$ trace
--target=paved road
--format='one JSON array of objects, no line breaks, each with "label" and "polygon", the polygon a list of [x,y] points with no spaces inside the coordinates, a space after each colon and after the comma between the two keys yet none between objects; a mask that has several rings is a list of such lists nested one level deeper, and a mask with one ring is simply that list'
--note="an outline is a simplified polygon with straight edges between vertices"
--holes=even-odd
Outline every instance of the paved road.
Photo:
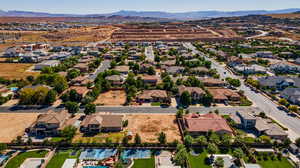
[{"label": "paved road", "polygon": [[153,49],[153,46],[148,46],[150,47],[146,47],[145,50],[145,56],[148,58],[146,59],[153,62],[155,57]]},{"label": "paved road", "polygon": [[[292,140],[294,140],[298,137],[300,136],[300,119],[293,117],[282,111],[277,109],[277,104],[276,104],[268,98],[263,95],[259,93],[256,93],[244,84],[244,80],[240,77],[235,75],[229,71],[223,66],[214,60],[210,58],[206,57],[206,59],[211,61],[212,63],[212,68],[214,68],[219,72],[222,79],[225,79],[226,77],[239,78],[241,81],[241,86],[239,89],[244,91],[244,94],[253,102],[255,106],[262,110],[271,117],[279,122],[289,129],[289,135]],[[197,53],[198,52],[194,46],[190,43],[187,43],[183,45],[185,46]]]},{"label": "paved road", "polygon": [[265,31],[259,30],[256,31],[260,32],[260,34],[249,37],[247,37],[247,39],[251,39],[260,37],[267,36],[269,33]]},{"label": "paved road", "polygon": [[93,74],[89,76],[89,79],[94,80],[95,80],[99,73],[103,72],[111,67],[110,66],[111,61],[109,60],[104,60],[101,64]]}]

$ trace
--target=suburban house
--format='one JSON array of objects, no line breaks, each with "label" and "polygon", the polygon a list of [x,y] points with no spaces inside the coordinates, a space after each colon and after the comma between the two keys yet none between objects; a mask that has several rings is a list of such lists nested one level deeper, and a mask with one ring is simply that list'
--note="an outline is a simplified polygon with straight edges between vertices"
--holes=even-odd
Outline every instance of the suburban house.
[{"label": "suburban house", "polygon": [[256,52],[256,57],[265,58],[274,58],[273,53],[270,51],[258,51],[260,52]]},{"label": "suburban house", "polygon": [[300,105],[300,88],[288,88],[284,89],[280,94],[280,97],[284,98],[290,102],[294,104]]},{"label": "suburban house", "polygon": [[170,101],[170,99],[166,91],[164,90],[144,90],[142,93],[137,96],[137,102],[142,103],[149,103],[154,102],[169,103]]},{"label": "suburban house", "polygon": [[64,110],[60,112],[48,111],[48,112],[44,114],[40,114],[35,122],[28,128],[25,130],[32,136],[57,136],[60,130],[63,128],[66,121],[69,117],[70,116],[68,112],[69,111]]},{"label": "suburban house", "polygon": [[70,81],[70,84],[74,86],[84,86],[93,81],[89,79],[88,76],[79,76],[75,78]]},{"label": "suburban house", "polygon": [[255,127],[256,123],[256,118],[252,115],[248,114],[250,113],[242,112],[236,112],[235,114],[231,114],[230,116],[237,125],[240,128],[247,129],[251,129]]},{"label": "suburban house", "polygon": [[262,74],[267,72],[266,68],[265,67],[254,64],[252,65],[237,65],[232,68],[237,72],[244,74]]},{"label": "suburban house", "polygon": [[15,94],[14,93],[11,89],[7,88],[5,85],[1,85],[0,83],[0,96],[5,97],[11,96]]},{"label": "suburban house", "polygon": [[230,101],[239,101],[240,99],[240,95],[236,92],[230,89],[224,88],[208,88],[208,92],[213,96],[213,99],[215,103],[224,103]]},{"label": "suburban house", "polygon": [[128,74],[130,69],[129,66],[117,66],[113,69],[121,73],[122,74]]},{"label": "suburban house", "polygon": [[89,71],[89,67],[87,63],[79,63],[77,64],[72,68],[77,69],[81,72],[85,73]]},{"label": "suburban house", "polygon": [[183,129],[187,131],[190,135],[194,136],[205,135],[209,133],[210,131],[215,132],[218,134],[227,134],[231,135],[233,134],[233,130],[230,128],[225,119],[218,115],[214,113],[210,113],[202,115],[193,113],[184,115],[182,125]]},{"label": "suburban house", "polygon": [[144,84],[148,84],[152,86],[155,86],[158,82],[158,77],[154,75],[145,75],[141,77],[144,83]]},{"label": "suburban house", "polygon": [[270,68],[272,70],[275,72],[288,73],[295,73],[300,72],[300,67],[299,65],[287,62],[279,62],[281,63],[276,63],[271,65]]},{"label": "suburban house", "polygon": [[96,134],[102,132],[117,132],[122,131],[123,128],[122,123],[123,119],[123,115],[102,115],[98,113],[90,115],[89,115],[85,117],[81,124],[80,131],[87,134]]},{"label": "suburban house", "polygon": [[191,68],[190,71],[190,73],[195,74],[201,75],[205,75],[209,73],[209,69],[208,69],[205,67],[194,67],[196,68]]},{"label": "suburban house", "polygon": [[74,90],[80,95],[83,97],[89,92],[89,89],[85,86],[72,86],[65,91],[66,92],[72,90]]},{"label": "suburban house", "polygon": [[174,74],[180,74],[184,72],[185,68],[180,66],[169,66],[171,67],[166,67],[165,71],[168,73],[173,75]]},{"label": "suburban house", "polygon": [[284,76],[271,76],[267,77],[263,77],[259,78],[258,79],[260,86],[270,88],[274,88],[280,90],[284,89],[288,87],[300,87],[300,78],[295,78]]},{"label": "suburban house", "polygon": [[211,87],[223,87],[227,84],[225,82],[219,79],[211,78],[199,78],[199,80],[201,80],[203,82],[204,86]]},{"label": "suburban house", "polygon": [[42,70],[43,68],[50,67],[54,67],[59,65],[60,63],[60,61],[54,60],[47,60],[45,61],[44,61],[35,65],[34,69],[37,70]]},{"label": "suburban house", "polygon": [[113,75],[111,76],[107,76],[105,79],[110,82],[112,82],[110,83],[114,86],[122,86],[120,85],[124,84],[125,80],[123,76],[119,75]]},{"label": "suburban house", "polygon": [[198,87],[187,87],[183,85],[182,85],[178,87],[179,95],[180,97],[184,92],[188,92],[190,94],[193,101],[198,101],[202,99],[202,97],[207,93],[204,90]]}]

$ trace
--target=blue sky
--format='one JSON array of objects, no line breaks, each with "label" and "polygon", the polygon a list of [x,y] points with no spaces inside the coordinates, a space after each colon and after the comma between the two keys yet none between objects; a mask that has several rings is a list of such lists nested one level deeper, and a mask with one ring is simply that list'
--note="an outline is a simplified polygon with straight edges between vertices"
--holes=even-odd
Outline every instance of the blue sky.
[{"label": "blue sky", "polygon": [[113,12],[121,10],[153,11],[183,12],[186,11],[211,10],[218,10],[229,11],[240,10],[273,9],[296,8],[300,8],[300,0],[1,0],[0,9],[5,10],[15,10],[36,11],[56,13],[67,13],[82,14],[105,13]]}]

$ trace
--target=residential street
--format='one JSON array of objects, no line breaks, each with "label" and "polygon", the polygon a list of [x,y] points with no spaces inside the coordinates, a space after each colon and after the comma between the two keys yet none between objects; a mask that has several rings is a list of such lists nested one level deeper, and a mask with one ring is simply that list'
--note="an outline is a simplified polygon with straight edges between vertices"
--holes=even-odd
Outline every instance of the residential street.
[{"label": "residential street", "polygon": [[109,60],[104,60],[94,73],[88,77],[92,80],[95,80],[99,73],[103,72],[111,67],[110,66],[111,61]]},{"label": "residential street", "polygon": [[[268,98],[263,95],[259,93],[256,93],[249,88],[249,87],[245,86],[244,81],[242,78],[233,74],[224,67],[214,60],[210,58],[206,57],[206,59],[212,62],[212,68],[215,68],[219,73],[220,74],[222,79],[225,79],[226,77],[239,78],[241,81],[241,86],[239,89],[244,91],[244,93],[254,104],[256,106],[265,112],[266,114],[279,122],[289,129],[289,137],[293,140],[295,140],[300,134],[300,121],[297,117],[293,117],[282,111],[277,109],[277,105]],[[190,49],[195,53],[200,53],[191,43],[187,43],[183,45]]]}]

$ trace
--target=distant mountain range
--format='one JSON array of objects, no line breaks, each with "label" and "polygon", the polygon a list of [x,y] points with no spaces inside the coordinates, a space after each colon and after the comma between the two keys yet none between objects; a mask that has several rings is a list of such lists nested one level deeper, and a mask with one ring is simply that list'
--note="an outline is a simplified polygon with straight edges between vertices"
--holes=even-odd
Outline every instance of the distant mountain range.
[{"label": "distant mountain range", "polygon": [[126,16],[141,17],[161,18],[176,19],[182,20],[195,19],[211,18],[222,17],[230,17],[237,16],[256,15],[275,14],[292,13],[299,12],[300,8],[290,8],[292,9],[270,10],[260,10],[238,11],[202,11],[186,12],[176,13],[156,11],[124,11],[124,10],[112,13],[102,14],[91,14],[87,15],[73,14],[56,14],[39,12],[17,11],[6,11],[0,10],[0,16],[24,17],[84,17],[115,16],[121,16],[128,17]]}]

